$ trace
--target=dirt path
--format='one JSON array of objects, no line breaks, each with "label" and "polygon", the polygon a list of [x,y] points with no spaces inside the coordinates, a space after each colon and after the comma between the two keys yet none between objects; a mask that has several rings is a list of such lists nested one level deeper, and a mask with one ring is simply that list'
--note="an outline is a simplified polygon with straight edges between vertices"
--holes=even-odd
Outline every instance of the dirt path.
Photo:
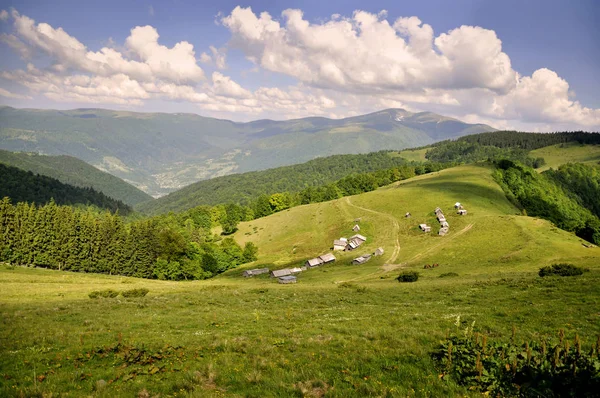
[{"label": "dirt path", "polygon": [[345,201],[348,205],[364,211],[379,215],[384,217],[388,219],[392,222],[393,230],[393,234],[396,238],[395,245],[393,250],[391,254],[386,263],[392,263],[396,260],[399,255],[401,247],[400,246],[399,236],[400,228],[399,224],[396,218],[389,214],[362,207],[352,203],[349,197],[345,197]]},{"label": "dirt path", "polygon": [[436,249],[446,244],[469,231],[473,227],[474,223],[470,223],[464,228],[458,232],[442,239],[441,242],[434,245],[418,253],[403,263],[401,264],[385,264],[383,267],[386,272],[396,269],[404,267],[406,263],[411,262],[418,259]]}]

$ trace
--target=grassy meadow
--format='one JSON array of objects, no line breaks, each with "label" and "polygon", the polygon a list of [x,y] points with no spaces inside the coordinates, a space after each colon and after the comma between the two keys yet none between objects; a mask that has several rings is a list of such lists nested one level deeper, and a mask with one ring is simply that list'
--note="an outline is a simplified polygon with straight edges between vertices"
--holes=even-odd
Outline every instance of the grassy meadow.
[{"label": "grassy meadow", "polygon": [[561,144],[545,147],[531,151],[530,156],[534,158],[543,157],[547,163],[538,170],[544,171],[550,168],[558,168],[560,165],[568,163],[583,163],[598,164],[600,161],[600,145],[584,145],[576,143],[571,143],[567,144]]},{"label": "grassy meadow", "polygon": [[[240,244],[250,240],[259,246],[259,260],[206,281],[170,282],[0,266],[0,396],[26,396],[255,397],[476,396],[480,395],[441,377],[430,355],[445,336],[471,325],[494,340],[509,340],[515,325],[518,338],[523,340],[555,335],[562,328],[570,340],[579,334],[585,346],[592,344],[600,333],[600,248],[583,246],[581,240],[543,220],[523,216],[506,199],[487,167],[471,165],[453,168],[403,181],[368,193],[324,203],[301,206],[240,225],[234,237]],[[241,277],[242,270],[266,265],[273,269],[299,265],[309,258],[329,252],[334,238],[351,236],[356,219],[368,241],[353,253],[336,253],[336,263],[300,273],[297,285],[280,285],[266,275],[246,279]],[[591,269],[579,277],[538,277],[538,268],[558,262],[568,262]],[[143,298],[88,299],[90,291],[110,289],[121,291],[143,287],[151,291]],[[437,205],[444,209],[451,231],[444,237],[437,236],[438,225],[432,212]],[[386,253],[361,266],[350,265],[352,258],[382,246]],[[416,283],[398,283],[394,278],[404,269],[419,271],[420,277]],[[469,215],[459,217],[452,209],[456,201],[463,203]],[[433,227],[431,235],[420,232],[416,226],[424,221]],[[424,264],[439,263],[436,269],[423,269]]]}]

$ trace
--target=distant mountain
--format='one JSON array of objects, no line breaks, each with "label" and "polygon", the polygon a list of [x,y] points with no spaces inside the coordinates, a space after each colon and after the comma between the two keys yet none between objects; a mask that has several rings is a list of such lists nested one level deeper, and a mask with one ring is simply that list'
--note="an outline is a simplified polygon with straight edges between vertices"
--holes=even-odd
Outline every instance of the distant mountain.
[{"label": "distant mountain", "polygon": [[83,188],[90,187],[110,197],[121,201],[131,206],[147,201],[152,200],[151,196],[111,174],[99,170],[85,162],[76,158],[64,155],[56,156],[48,156],[31,153],[18,153],[0,150],[0,163],[15,167],[38,174],[54,178],[63,183]]},{"label": "distant mountain", "polygon": [[0,200],[6,197],[10,198],[12,203],[26,202],[41,205],[47,203],[52,199],[59,205],[92,205],[125,215],[131,212],[131,208],[122,202],[111,198],[91,188],[81,188],[62,183],[56,179],[26,171],[0,163]]},{"label": "distant mountain", "polygon": [[319,157],[339,154],[362,153],[427,145],[440,140],[455,138],[463,135],[495,130],[487,125],[475,125],[427,112],[413,113],[400,109],[390,109],[365,115],[336,120],[318,117],[313,117],[283,121],[263,120],[241,123],[189,114],[138,113],[96,109],[81,109],[66,111],[26,109],[0,107],[0,148],[14,151],[37,152],[45,154],[74,156],[123,179],[153,196],[160,196],[197,181],[218,176],[300,163]]}]

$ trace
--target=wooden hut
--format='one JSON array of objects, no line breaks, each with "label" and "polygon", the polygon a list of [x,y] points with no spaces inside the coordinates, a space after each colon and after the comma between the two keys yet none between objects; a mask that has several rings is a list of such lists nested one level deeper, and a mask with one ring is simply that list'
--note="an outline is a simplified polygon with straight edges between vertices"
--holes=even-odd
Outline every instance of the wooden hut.
[{"label": "wooden hut", "polygon": [[374,256],[378,256],[383,255],[384,251],[385,250],[381,247],[380,247],[374,252]]},{"label": "wooden hut", "polygon": [[357,223],[352,229],[355,233],[356,232],[360,231],[360,227]]},{"label": "wooden hut", "polygon": [[262,274],[269,273],[269,268],[263,268],[259,269],[255,269],[249,270],[244,271],[242,275],[245,277],[250,277]]},{"label": "wooden hut", "polygon": [[323,264],[323,261],[319,258],[314,258],[306,261],[305,265],[307,268],[311,268],[319,266]]},{"label": "wooden hut", "polygon": [[348,243],[348,240],[345,238],[341,238],[333,241],[333,250],[336,251],[343,251],[346,247]]},{"label": "wooden hut", "polygon": [[287,276],[283,276],[278,278],[278,282],[281,284],[288,284],[297,283],[297,279],[295,276],[289,275]]},{"label": "wooden hut", "polygon": [[288,276],[292,274],[291,270],[289,269],[280,269],[282,270],[277,270],[271,271],[271,277],[275,277],[280,278],[278,277]]}]

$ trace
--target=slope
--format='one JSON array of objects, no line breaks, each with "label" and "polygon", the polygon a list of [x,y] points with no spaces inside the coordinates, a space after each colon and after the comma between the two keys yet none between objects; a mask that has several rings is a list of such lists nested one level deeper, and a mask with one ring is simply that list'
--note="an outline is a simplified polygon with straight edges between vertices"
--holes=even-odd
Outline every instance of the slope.
[{"label": "slope", "polygon": [[[401,268],[413,268],[422,269],[425,264],[439,263],[440,267],[425,274],[436,277],[443,272],[456,272],[462,275],[490,274],[534,271],[542,264],[564,261],[590,266],[596,263],[600,255],[597,250],[586,249],[579,238],[555,227],[547,221],[524,216],[508,202],[502,190],[491,178],[491,169],[481,166],[471,165],[457,167],[417,177],[371,192],[330,202],[301,206],[264,218],[241,224],[235,238],[240,242],[252,241],[260,247],[258,265],[271,264],[274,268],[301,264],[304,260],[329,252],[334,238],[353,235],[351,228],[360,217],[361,233],[369,238],[365,245],[353,252],[337,252],[338,260],[337,265],[306,273],[300,277],[311,283],[328,283],[346,280],[370,280],[391,270]],[[450,225],[450,233],[443,237],[436,236],[438,225],[432,210],[438,206],[443,209]],[[380,245],[387,253],[361,266],[349,266],[351,259],[363,253],[371,253]],[[457,201],[463,203],[468,210],[468,216],[457,216],[452,206]],[[433,226],[431,234],[424,234],[417,228],[421,222]],[[399,244],[399,255],[391,256]],[[384,269],[383,264],[391,261],[395,262]],[[411,212],[412,218],[404,218],[406,212]]]},{"label": "slope", "polygon": [[545,161],[545,165],[538,170],[540,171],[544,171],[550,168],[556,168],[563,164],[570,163],[579,163],[600,164],[600,145],[584,145],[576,143],[569,143],[567,144],[559,144],[545,147],[531,151],[530,154],[533,157],[542,157]]},{"label": "slope", "polygon": [[64,155],[56,156],[48,156],[31,153],[18,153],[0,150],[0,163],[15,167],[38,174],[54,178],[66,184],[84,188],[91,187],[95,190],[103,193],[108,196],[121,201],[128,205],[132,206],[141,202],[152,200],[152,197],[117,177],[97,169],[83,161],[73,157]]},{"label": "slope", "polygon": [[159,196],[199,180],[239,172],[258,170],[303,162],[322,156],[349,153],[361,153],[426,145],[442,139],[456,138],[465,134],[494,130],[490,126],[469,124],[431,113],[411,113],[397,108],[345,119],[307,118],[283,121],[263,120],[246,123],[239,123],[191,114],[136,113],[97,109],[80,109],[67,111],[24,109],[0,107],[0,148],[15,151],[38,152],[51,155],[68,155],[76,157],[129,182],[153,196]]},{"label": "slope", "polygon": [[115,212],[117,211],[125,215],[131,212],[131,208],[122,202],[109,197],[91,188],[81,188],[62,183],[56,179],[26,171],[0,163],[0,199],[7,197],[14,203],[24,202],[40,204],[48,203],[52,198],[58,205],[74,205],[78,204],[87,205],[92,205]]}]

